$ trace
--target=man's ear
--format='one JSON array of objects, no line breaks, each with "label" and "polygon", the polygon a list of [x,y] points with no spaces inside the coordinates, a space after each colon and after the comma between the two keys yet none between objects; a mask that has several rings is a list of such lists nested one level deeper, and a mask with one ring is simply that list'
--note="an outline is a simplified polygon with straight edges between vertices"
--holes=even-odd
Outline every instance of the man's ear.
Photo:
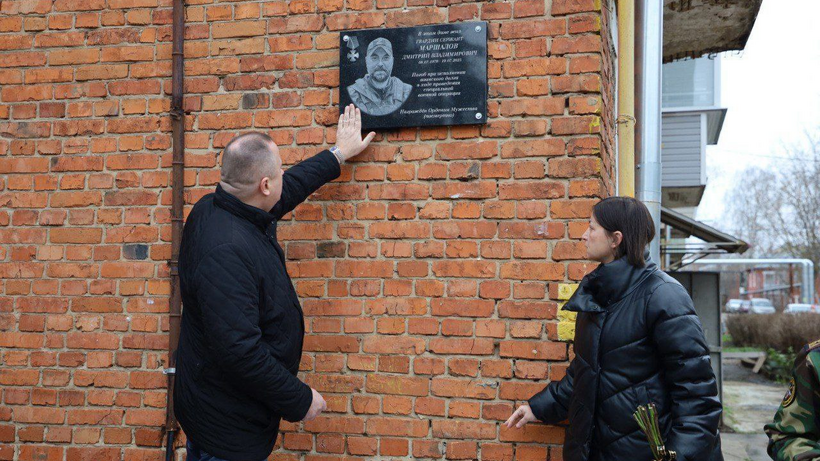
[{"label": "man's ear", "polygon": [[270,195],[272,193],[270,185],[270,178],[266,177],[263,177],[260,181],[259,185],[259,189],[262,194],[266,196]]}]

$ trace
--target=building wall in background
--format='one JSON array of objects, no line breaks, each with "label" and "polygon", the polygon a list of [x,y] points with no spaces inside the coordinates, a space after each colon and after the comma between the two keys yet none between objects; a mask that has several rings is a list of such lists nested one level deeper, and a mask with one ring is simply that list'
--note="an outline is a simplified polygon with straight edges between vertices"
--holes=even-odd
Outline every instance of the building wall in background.
[{"label": "building wall in background", "polygon": [[[560,460],[563,428],[538,425],[511,431],[499,427],[516,405],[564,374],[571,352],[572,319],[559,314],[559,303],[590,268],[581,239],[593,203],[614,192],[614,65],[607,8],[597,0],[524,0],[465,3],[447,0],[351,0],[235,1],[188,0],[186,40],[186,199],[189,205],[213,190],[219,178],[218,155],[230,138],[249,129],[272,134],[288,166],[334,144],[340,30],[393,27],[475,20],[489,20],[489,124],[481,126],[400,129],[381,133],[371,148],[343,168],[342,176],[288,216],[279,232],[305,312],[307,333],[301,376],[327,397],[330,411],[313,423],[283,425],[284,434],[271,460],[404,459]],[[160,460],[166,399],[163,367],[167,356],[170,237],[170,166],[171,0],[1,0],[0,5],[0,211],[0,460]]]}]

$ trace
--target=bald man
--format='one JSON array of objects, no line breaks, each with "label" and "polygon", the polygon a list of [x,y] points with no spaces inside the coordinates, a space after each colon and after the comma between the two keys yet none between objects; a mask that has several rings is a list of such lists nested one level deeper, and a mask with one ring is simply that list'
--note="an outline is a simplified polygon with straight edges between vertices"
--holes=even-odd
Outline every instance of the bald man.
[{"label": "bald man", "polygon": [[204,197],[194,206],[184,226],[180,256],[180,280],[184,308],[177,359],[174,409],[188,440],[187,461],[263,461],[272,452],[281,419],[293,422],[312,420],[327,408],[320,394],[297,378],[303,345],[304,322],[299,300],[286,270],[284,253],[276,238],[277,221],[320,187],[340,175],[340,165],[366,148],[376,134],[372,133],[361,139],[361,113],[350,104],[339,119],[335,146],[283,172],[277,145],[264,133],[249,133],[233,138],[224,149],[220,182],[215,192]]}]

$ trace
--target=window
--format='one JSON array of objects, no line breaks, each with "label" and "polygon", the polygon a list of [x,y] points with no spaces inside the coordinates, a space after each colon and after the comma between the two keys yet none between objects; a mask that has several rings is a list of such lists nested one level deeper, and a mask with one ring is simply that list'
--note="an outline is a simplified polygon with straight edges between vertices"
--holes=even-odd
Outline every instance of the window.
[{"label": "window", "polygon": [[717,105],[716,89],[717,63],[717,58],[702,57],[697,59],[671,62],[663,65],[662,86],[662,106],[665,108],[712,107]]}]

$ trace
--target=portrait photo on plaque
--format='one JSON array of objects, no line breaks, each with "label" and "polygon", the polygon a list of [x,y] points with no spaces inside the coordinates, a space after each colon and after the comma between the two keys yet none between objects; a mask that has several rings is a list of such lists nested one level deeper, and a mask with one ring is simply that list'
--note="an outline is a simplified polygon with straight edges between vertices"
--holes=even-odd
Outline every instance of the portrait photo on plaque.
[{"label": "portrait photo on plaque", "polygon": [[340,32],[340,108],[353,104],[361,110],[364,129],[477,124],[486,124],[487,96],[487,22],[469,22],[454,24],[388,29],[371,29]]}]

